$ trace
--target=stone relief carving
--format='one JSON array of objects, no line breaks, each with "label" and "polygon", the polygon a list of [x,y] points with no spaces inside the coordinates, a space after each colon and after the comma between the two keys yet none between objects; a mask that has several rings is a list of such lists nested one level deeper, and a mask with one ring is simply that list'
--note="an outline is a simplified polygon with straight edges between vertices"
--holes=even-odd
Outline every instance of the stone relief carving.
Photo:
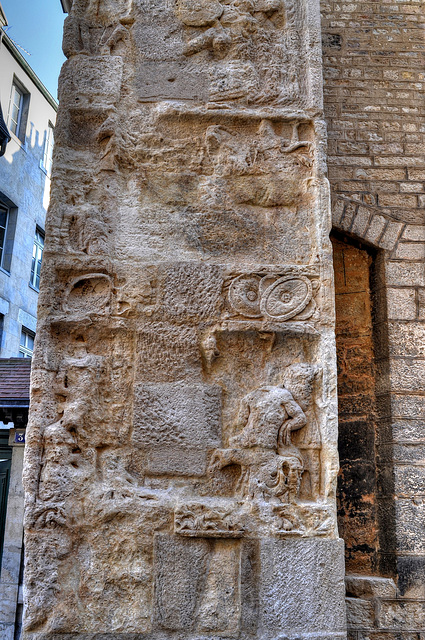
[{"label": "stone relief carving", "polygon": [[[251,137],[244,135],[236,125],[207,125],[201,136],[197,130],[191,138],[179,139],[178,128],[174,141],[165,136],[154,155],[154,163],[147,164],[147,157],[141,161],[145,168],[144,195],[154,206],[184,206],[184,226],[181,230],[191,247],[212,256],[223,255],[224,248],[238,255],[249,254],[264,255],[265,250],[272,258],[272,262],[293,262],[296,248],[289,242],[283,245],[277,239],[281,234],[290,237],[290,228],[309,226],[312,199],[315,194],[314,170],[314,148],[310,139],[312,134],[308,124],[296,126],[290,123],[285,127],[267,122],[253,124]],[[311,237],[301,235],[297,250],[303,262],[308,263],[312,250]],[[170,170],[169,159],[175,154],[182,159],[181,170]],[[203,160],[194,164],[186,162],[189,145],[193,156]],[[300,129],[299,142],[292,143],[292,128]]]},{"label": "stone relief carving", "polygon": [[[316,309],[316,305],[313,299],[313,285],[310,279],[302,275],[284,275],[279,277],[268,274],[263,276],[256,274],[244,274],[232,279],[228,289],[228,302],[231,312],[239,316],[250,318],[261,318],[282,322],[296,317],[300,320],[305,320],[312,316]],[[314,287],[317,291],[317,280]]]},{"label": "stone relief carving", "polygon": [[220,505],[210,506],[198,503],[194,503],[181,506],[176,509],[174,515],[174,520],[175,532],[181,535],[192,537],[204,536],[213,537],[233,537],[237,538],[243,536],[244,530],[240,523],[237,516],[229,505],[224,507]]},{"label": "stone relief carving", "polygon": [[[138,137],[118,115],[114,109],[102,119],[95,136],[101,145],[99,159],[102,169],[113,170],[129,168],[140,169],[145,166],[147,180],[157,194],[161,195],[158,170],[170,166],[171,154],[184,158],[184,171],[173,166],[173,171],[167,178],[167,188],[170,192],[163,195],[169,201],[177,196],[176,186],[172,186],[178,175],[186,174],[185,196],[189,203],[198,193],[205,199],[207,189],[226,187],[229,202],[262,207],[291,207],[311,190],[311,181],[314,174],[314,161],[313,124],[310,120],[289,116],[276,121],[259,116],[251,127],[251,135],[244,134],[236,122],[210,124],[206,122],[201,133],[198,127],[191,137],[176,124],[173,138],[165,133],[152,132],[150,136]],[[159,115],[158,127],[166,129],[161,120]],[[188,158],[189,145],[193,156]],[[211,195],[210,202],[217,196]]]},{"label": "stone relief carving", "polygon": [[293,441],[303,455],[304,466],[309,477],[309,491],[314,500],[318,499],[323,492],[321,486],[320,454],[321,444],[322,446],[320,430],[316,414],[316,406],[314,400],[314,385],[316,380],[320,377],[322,373],[320,368],[306,363],[301,363],[287,367],[285,371],[283,377],[285,385],[292,390],[294,396],[306,415],[306,424],[305,429],[293,434]]},{"label": "stone relief carving", "polygon": [[332,515],[330,509],[324,505],[294,505],[289,504],[276,506],[273,509],[276,520],[274,524],[274,532],[278,537],[297,536],[305,537],[314,536],[326,536],[330,534],[333,528]]},{"label": "stone relief carving", "polygon": [[96,273],[74,278],[68,286],[68,290],[65,295],[65,300],[63,306],[64,311],[74,313],[84,309],[84,304],[87,304],[87,309],[92,314],[103,314],[108,313],[111,302],[111,293],[112,285],[110,276],[102,273]]},{"label": "stone relief carving", "polygon": [[58,402],[58,419],[44,427],[41,440],[40,463],[36,501],[30,519],[33,527],[38,528],[46,526],[49,528],[60,527],[64,525],[68,515],[65,508],[65,500],[75,492],[82,489],[92,473],[94,449],[83,447],[82,443],[87,437],[91,426],[97,424],[102,418],[102,403],[99,396],[99,383],[105,368],[105,362],[103,357],[88,353],[84,343],[77,344],[70,355],[63,359],[57,377],[54,392]]},{"label": "stone relief carving", "polygon": [[[313,157],[313,146],[310,140],[299,140],[299,123],[291,123],[290,139],[277,133],[271,121],[265,119],[260,122],[254,139],[245,139],[236,131],[222,125],[212,125],[208,127],[205,136],[205,146],[206,152],[213,166],[213,176],[200,186],[202,198],[210,200],[214,197],[214,189],[223,189],[223,181],[234,203],[263,207],[288,207],[299,201],[309,190],[312,175]],[[205,189],[212,190],[212,195],[203,195]]]},{"label": "stone relief carving", "polygon": [[116,315],[124,317],[133,317],[140,313],[144,313],[148,316],[152,315],[155,308],[157,294],[155,276],[148,273],[141,273],[136,280],[134,277],[118,282],[116,290]]},{"label": "stone relief carving", "polygon": [[[237,467],[241,470],[234,489],[233,498],[224,500],[218,496],[206,502],[197,502],[178,507],[175,511],[174,529],[177,534],[194,537],[239,537],[255,535],[266,527],[279,537],[292,536],[329,535],[333,527],[331,513],[322,499],[320,468],[321,441],[319,428],[315,414],[314,381],[321,372],[318,368],[306,363],[297,363],[286,368],[284,378],[288,386],[266,385],[249,392],[240,402],[237,419],[232,428],[236,433],[229,438],[227,448],[213,450],[208,473],[213,476],[229,467]],[[301,497],[303,475],[307,478],[307,488]]]},{"label": "stone relief carving", "polygon": [[[212,449],[209,472],[212,477],[232,465],[241,468],[232,497],[224,500],[213,493],[205,503],[199,495],[198,500],[176,507],[174,519],[175,533],[191,537],[234,537],[255,536],[266,526],[278,536],[330,535],[334,522],[325,504],[321,504],[320,467],[320,430],[315,416],[314,383],[321,371],[306,363],[297,363],[286,368],[283,376],[286,385],[265,385],[251,391],[241,399],[237,419],[233,425],[227,448]],[[113,451],[106,449],[96,454],[96,442],[90,435],[90,428],[102,421],[104,402],[92,394],[106,373],[106,358],[89,353],[85,344],[77,342],[70,355],[62,361],[54,393],[62,399],[61,418],[45,427],[43,432],[39,482],[36,502],[29,521],[34,528],[59,528],[71,523],[66,501],[75,490],[89,491],[86,509],[94,510],[91,517],[101,521],[120,511],[131,511],[139,500],[163,502],[167,494],[141,484],[129,473]],[[180,385],[161,384],[148,387],[150,394],[160,394],[174,415],[174,396],[184,391]],[[301,499],[300,491],[303,474],[308,474],[310,481],[309,500]],[[148,407],[155,417],[158,412],[159,428],[162,434],[164,417],[150,401]],[[102,478],[101,484],[92,481],[94,460]],[[160,473],[172,472],[173,465],[161,461],[163,469]],[[168,456],[179,455],[178,451],[169,450]],[[197,402],[195,389],[193,402]],[[212,437],[210,447],[215,445]]]},{"label": "stone relief carving", "polygon": [[[103,498],[112,492],[117,499],[121,494],[128,497],[129,490],[133,498],[149,498],[148,494],[138,485],[126,470],[118,457],[109,448],[119,438],[122,431],[120,421],[125,423],[125,408],[118,400],[119,394],[128,384],[126,367],[117,363],[117,355],[111,352],[106,356],[92,353],[87,343],[80,336],[70,341],[67,354],[59,364],[51,390],[56,401],[56,419],[42,427],[38,457],[39,470],[34,502],[27,511],[26,520],[27,526],[34,529],[72,527],[81,526],[84,520],[83,512],[93,508],[92,503],[97,501],[96,513],[92,513],[93,519],[99,518],[103,508],[110,510],[113,502]],[[106,414],[115,413],[117,424],[112,430],[103,427]],[[78,508],[69,506],[77,492],[81,498]],[[108,399],[100,392],[105,384],[110,384],[111,388]],[[113,508],[117,509],[116,499]]]},{"label": "stone relief carving", "polygon": [[288,53],[295,48],[301,53],[299,44],[291,29],[294,21],[294,11],[281,0],[206,0],[199,2],[188,0],[179,0],[176,4],[176,14],[185,27],[185,42],[182,53],[189,58],[200,56],[206,51],[210,52],[216,62],[210,66],[210,85],[209,94],[210,100],[218,102],[243,100],[248,103],[261,104],[265,103],[279,105],[287,104],[299,97],[299,58]]},{"label": "stone relief carving", "polygon": [[[314,91],[320,76],[318,7],[306,0],[73,0],[64,35],[65,64],[62,74],[50,217],[51,243],[45,255],[38,352],[33,360],[33,392],[28,442],[27,575],[28,594],[26,632],[29,640],[46,636],[143,635],[147,637],[272,638],[302,635],[282,622],[291,601],[303,602],[303,592],[283,598],[277,614],[266,591],[287,588],[287,565],[314,577],[301,584],[320,584],[317,561],[326,546],[334,565],[335,520],[334,483],[337,472],[335,386],[332,376],[332,322],[329,248],[324,239],[329,225],[320,90]],[[308,636],[317,629],[309,621]]]},{"label": "stone relief carving", "polygon": [[[202,339],[202,352],[208,367],[219,354],[214,333],[230,326],[229,322],[248,322],[252,328],[276,330],[288,321],[295,323],[318,321],[319,311],[316,300],[321,285],[315,268],[279,268],[275,266],[248,273],[233,272],[224,266],[205,267],[195,272],[189,263],[183,263],[174,268],[160,272],[150,265],[136,277],[125,278],[100,272],[83,273],[64,285],[62,308],[68,322],[80,315],[120,317],[132,318],[142,313],[156,321],[162,321],[165,316],[183,320],[192,324],[197,318],[209,318],[209,328]],[[99,268],[109,267],[108,263],[98,261]],[[64,280],[67,274],[64,269]]]},{"label": "stone relief carving", "polygon": [[[126,0],[114,2],[108,2],[109,6],[105,8],[105,3],[99,3],[99,0],[90,0],[82,11],[78,5],[73,15],[67,16],[64,26],[63,49],[67,58],[77,54],[111,55],[117,52],[117,45],[125,43],[129,36],[128,27],[135,21],[132,14],[133,0]],[[99,25],[99,18],[103,24]]]},{"label": "stone relief carving", "polygon": [[71,216],[69,223],[69,241],[70,249],[75,251],[80,251],[89,255],[107,255],[110,248],[109,244],[108,231],[110,228],[107,223],[107,216],[102,212],[87,206],[85,207],[80,207],[78,214]]},{"label": "stone relief carving", "polygon": [[241,402],[236,428],[241,429],[239,433],[229,439],[229,449],[218,450],[213,454],[210,470],[220,470],[231,464],[240,465],[242,470],[237,489],[238,496],[243,500],[259,499],[274,503],[283,502],[294,502],[298,496],[303,465],[301,453],[292,443],[291,432],[306,427],[306,416],[289,391],[283,387],[271,386],[264,386],[253,391],[243,398]]},{"label": "stone relief carving", "polygon": [[[248,135],[227,112],[211,123],[211,114],[207,113],[196,128],[192,119],[183,128],[180,115],[157,114],[152,131],[142,136],[135,133],[142,125],[142,110],[135,110],[130,119],[123,119],[112,107],[94,128],[99,167],[103,171],[116,173],[117,179],[131,172],[133,184],[146,206],[152,207],[152,215],[157,217],[164,206],[171,209],[175,206],[183,207],[181,218],[175,221],[177,227],[168,232],[183,234],[192,250],[202,250],[216,256],[226,246],[239,253],[257,251],[259,257],[267,250],[273,262],[292,262],[297,250],[290,245],[291,229],[311,227],[312,203],[316,193],[317,148],[314,142],[314,124],[308,117],[288,116],[277,119],[258,116],[250,122]],[[310,235],[300,235],[298,249],[302,262],[309,262],[313,250]],[[283,245],[278,239],[283,234],[289,241]],[[136,219],[134,234],[143,221]]]}]

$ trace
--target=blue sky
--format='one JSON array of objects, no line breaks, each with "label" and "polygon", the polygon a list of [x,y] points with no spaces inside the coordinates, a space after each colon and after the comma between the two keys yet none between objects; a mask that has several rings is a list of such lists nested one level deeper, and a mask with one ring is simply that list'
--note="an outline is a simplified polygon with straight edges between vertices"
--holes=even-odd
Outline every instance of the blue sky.
[{"label": "blue sky", "polygon": [[23,50],[19,49],[25,58],[43,83],[54,97],[57,98],[57,85],[60,69],[65,59],[62,52],[62,39],[63,21],[67,14],[63,13],[60,0],[0,0],[9,25],[6,29],[9,36],[19,45],[32,55],[27,55]]}]

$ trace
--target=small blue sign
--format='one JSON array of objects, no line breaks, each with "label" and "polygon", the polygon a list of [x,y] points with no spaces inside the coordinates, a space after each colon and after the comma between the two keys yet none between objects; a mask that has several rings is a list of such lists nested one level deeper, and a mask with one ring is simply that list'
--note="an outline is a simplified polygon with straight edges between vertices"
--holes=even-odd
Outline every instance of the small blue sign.
[{"label": "small blue sign", "polygon": [[25,430],[16,430],[15,432],[14,443],[19,444],[25,444]]}]

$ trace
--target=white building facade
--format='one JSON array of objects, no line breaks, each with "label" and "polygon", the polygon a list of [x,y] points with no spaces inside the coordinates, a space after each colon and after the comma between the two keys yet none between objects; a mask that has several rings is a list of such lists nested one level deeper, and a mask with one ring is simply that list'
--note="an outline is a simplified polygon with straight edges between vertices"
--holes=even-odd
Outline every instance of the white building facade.
[{"label": "white building facade", "polygon": [[0,161],[0,556],[1,560],[0,583],[0,639],[5,640],[19,640],[22,612],[23,517],[24,498],[22,484],[22,471],[26,421],[28,413],[29,360],[32,354],[36,330],[36,317],[40,272],[44,243],[44,225],[49,199],[52,156],[57,103],[38,78],[4,30],[7,23],[0,3],[0,101],[2,116],[10,137]]},{"label": "white building facade", "polygon": [[2,29],[0,44],[0,99],[4,118],[11,136],[4,155],[0,160],[0,320],[2,326],[0,357],[23,357],[31,355],[34,340],[40,268],[44,238],[44,222],[49,199],[51,163],[57,103],[31,69],[8,36]]}]

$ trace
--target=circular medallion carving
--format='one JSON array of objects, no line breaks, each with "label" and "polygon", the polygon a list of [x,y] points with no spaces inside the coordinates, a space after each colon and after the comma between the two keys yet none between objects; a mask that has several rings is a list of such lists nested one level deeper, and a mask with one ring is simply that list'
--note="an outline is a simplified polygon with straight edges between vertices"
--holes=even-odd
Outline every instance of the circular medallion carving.
[{"label": "circular medallion carving", "polygon": [[312,297],[312,286],[310,281],[307,277],[301,276],[290,276],[288,275],[280,278],[274,283],[266,289],[261,299],[260,309],[263,315],[276,320],[283,321],[292,318],[302,311],[310,301]]},{"label": "circular medallion carving", "polygon": [[259,288],[261,277],[256,275],[241,275],[234,279],[230,284],[228,296],[230,304],[233,310],[242,315],[252,318],[261,317],[260,302],[260,295]]}]

